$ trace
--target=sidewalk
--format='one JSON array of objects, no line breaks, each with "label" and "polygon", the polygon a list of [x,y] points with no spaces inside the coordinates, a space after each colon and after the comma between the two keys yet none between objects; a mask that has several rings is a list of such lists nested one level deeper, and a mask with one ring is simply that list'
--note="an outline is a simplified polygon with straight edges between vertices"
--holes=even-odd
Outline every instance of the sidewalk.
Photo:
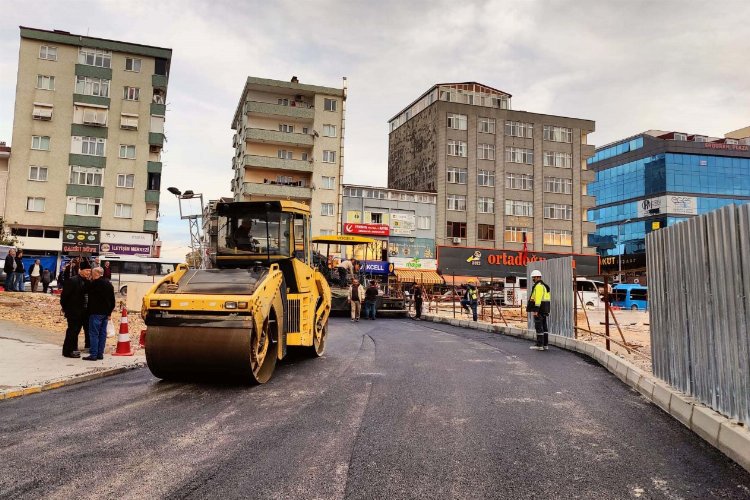
[{"label": "sidewalk", "polygon": [[[135,356],[125,357],[116,357],[106,354],[104,360],[91,362],[79,359],[62,357],[61,343],[51,343],[49,332],[38,327],[22,325],[12,321],[0,320],[0,400],[38,392],[114,374],[145,365],[144,350],[137,350]],[[107,339],[108,347],[116,342],[116,337]],[[81,334],[79,341],[82,348],[83,338]]]}]

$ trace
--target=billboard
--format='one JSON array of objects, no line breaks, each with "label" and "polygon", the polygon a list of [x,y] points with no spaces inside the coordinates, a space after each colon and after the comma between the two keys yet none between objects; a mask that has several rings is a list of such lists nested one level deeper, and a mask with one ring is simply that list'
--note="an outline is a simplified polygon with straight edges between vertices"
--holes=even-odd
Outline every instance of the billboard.
[{"label": "billboard", "polygon": [[376,236],[389,236],[390,232],[389,226],[384,224],[366,224],[348,223],[344,223],[344,233],[348,234],[352,234]]},{"label": "billboard", "polygon": [[437,259],[421,258],[417,257],[413,258],[397,257],[392,257],[388,260],[398,269],[427,270],[437,270]]},{"label": "billboard", "polygon": [[646,217],[656,214],[685,215],[697,215],[697,197],[674,195],[664,195],[662,196],[645,199],[638,202],[637,207],[637,217]]},{"label": "billboard", "polygon": [[390,213],[390,222],[391,234],[396,235],[412,235],[416,229],[416,217],[414,214],[404,213]]},{"label": "billboard", "polygon": [[96,228],[89,228],[67,227],[63,229],[62,253],[80,253],[95,254],[99,253],[100,230]]},{"label": "billboard", "polygon": [[377,261],[367,260],[362,262],[362,269],[365,273],[370,274],[381,274],[388,275],[392,270],[392,266],[386,261]]},{"label": "billboard", "polygon": [[572,256],[576,271],[579,276],[595,276],[600,274],[598,255],[589,255],[530,251],[525,254],[521,251],[489,248],[469,247],[437,246],[437,260],[438,268],[443,275],[451,275],[485,277],[526,276],[526,263],[562,257]]}]

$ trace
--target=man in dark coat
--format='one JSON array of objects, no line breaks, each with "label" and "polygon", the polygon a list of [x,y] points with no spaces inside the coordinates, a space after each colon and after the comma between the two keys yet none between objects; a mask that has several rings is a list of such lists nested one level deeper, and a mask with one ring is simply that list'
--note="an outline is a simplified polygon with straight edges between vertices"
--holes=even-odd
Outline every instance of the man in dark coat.
[{"label": "man in dark coat", "polygon": [[19,249],[16,253],[15,259],[16,263],[16,268],[14,274],[14,285],[15,291],[19,292],[23,292],[25,288],[25,283],[24,279],[25,271],[25,267],[22,259],[23,257],[23,250]]},{"label": "man in dark coat", "polygon": [[8,254],[5,259],[4,265],[5,281],[4,287],[6,291],[15,291],[14,282],[15,278],[16,260],[15,262],[16,253],[15,249],[11,248]]},{"label": "man in dark coat", "polygon": [[114,289],[110,282],[103,278],[103,268],[97,267],[92,270],[92,281],[89,288],[89,295],[88,308],[90,316],[89,334],[91,347],[89,356],[82,358],[84,360],[90,361],[103,359],[106,342],[107,328],[107,324],[115,307],[115,300]]},{"label": "man in dark coat", "polygon": [[[63,357],[80,358],[80,353],[78,350],[78,336],[83,326],[84,319],[88,322],[88,314],[86,310],[85,299],[88,286],[88,280],[82,275],[74,275],[67,279],[60,298],[60,303],[67,321],[67,327],[62,351]],[[84,334],[89,329],[87,325]],[[88,339],[86,339],[86,344],[88,344]]]}]

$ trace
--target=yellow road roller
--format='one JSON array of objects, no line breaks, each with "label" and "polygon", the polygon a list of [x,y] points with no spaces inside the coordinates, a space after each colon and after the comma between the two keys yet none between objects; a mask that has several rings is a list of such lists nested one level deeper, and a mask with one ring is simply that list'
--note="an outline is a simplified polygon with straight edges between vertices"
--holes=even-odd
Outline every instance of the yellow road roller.
[{"label": "yellow road roller", "polygon": [[156,377],[171,380],[200,379],[220,379],[264,383],[270,379],[278,361],[285,357],[289,348],[302,350],[313,357],[321,356],[325,349],[331,305],[331,292],[326,280],[312,265],[310,238],[310,212],[307,205],[290,201],[218,203],[216,207],[217,226],[211,236],[210,269],[192,269],[183,264],[152,287],[144,297],[141,313],[147,326],[145,349],[148,367]]}]

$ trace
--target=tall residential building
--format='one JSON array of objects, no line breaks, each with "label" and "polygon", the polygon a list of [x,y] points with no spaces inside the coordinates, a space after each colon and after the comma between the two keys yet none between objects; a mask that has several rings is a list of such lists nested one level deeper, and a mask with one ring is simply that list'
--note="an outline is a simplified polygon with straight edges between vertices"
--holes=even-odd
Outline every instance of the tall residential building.
[{"label": "tall residential building", "polygon": [[[590,244],[597,247],[603,266],[618,267],[619,258],[606,258],[623,255],[623,268],[645,268],[645,237],[647,233],[732,203],[740,204],[750,202],[750,127],[726,134],[724,138],[682,132],[651,130],[598,148],[594,156],[588,160],[589,168],[595,172],[596,180],[589,185],[589,192],[596,197],[597,205],[589,211],[589,218],[597,224],[596,233],[591,235]],[[639,258],[629,257],[639,253]]]},{"label": "tall residential building", "polygon": [[172,53],[169,49],[79,35],[57,30],[51,31],[20,27],[20,45],[12,145],[6,203],[6,219],[28,254],[53,255],[75,251],[75,240],[85,244],[90,253],[115,253],[134,241],[152,246],[157,230],[161,169],[161,153],[164,142],[165,99]]},{"label": "tall residential building", "polygon": [[7,184],[9,164],[9,159],[11,151],[11,148],[7,146],[5,142],[0,141],[0,217],[4,217],[5,204],[5,200],[7,189]]},{"label": "tall residential building", "polygon": [[341,183],[343,179],[346,81],[341,89],[299,83],[295,76],[289,82],[252,77],[248,77],[233,120],[235,156],[232,160],[234,175],[231,186],[235,201],[286,200],[299,201],[310,205],[312,213],[312,234],[337,234],[341,217]]},{"label": "tall residential building", "polygon": [[436,229],[435,239],[438,246],[462,246],[520,251],[526,239],[528,251],[593,254],[595,250],[587,246],[588,236],[596,227],[586,219],[587,209],[594,207],[594,197],[587,195],[586,184],[594,180],[594,173],[586,169],[586,159],[594,154],[594,146],[587,144],[587,137],[594,129],[594,121],[511,110],[511,94],[474,82],[436,84],[390,120],[388,179],[389,188],[437,192]]}]

